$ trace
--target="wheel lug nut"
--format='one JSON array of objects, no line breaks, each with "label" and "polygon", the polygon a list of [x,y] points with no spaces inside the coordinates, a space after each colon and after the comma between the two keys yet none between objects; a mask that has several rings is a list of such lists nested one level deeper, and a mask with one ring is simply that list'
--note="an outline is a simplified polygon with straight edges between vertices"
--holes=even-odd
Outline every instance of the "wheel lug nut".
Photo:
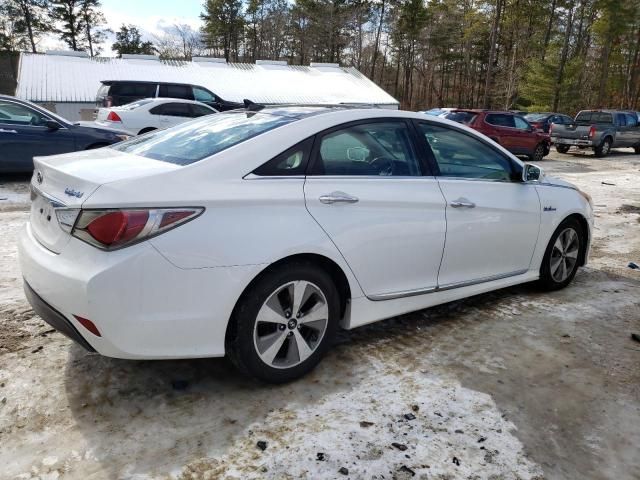
[{"label": "wheel lug nut", "polygon": [[284,324],[280,324],[279,327],[280,330],[285,330],[286,326]]}]

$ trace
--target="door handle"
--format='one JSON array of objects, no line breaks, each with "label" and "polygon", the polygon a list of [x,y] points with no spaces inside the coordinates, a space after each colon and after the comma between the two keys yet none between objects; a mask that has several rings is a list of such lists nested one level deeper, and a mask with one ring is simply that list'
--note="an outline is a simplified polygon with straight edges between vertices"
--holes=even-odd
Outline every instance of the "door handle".
[{"label": "door handle", "polygon": [[0,129],[0,133],[7,133],[16,134],[19,133],[15,130],[12,130]]},{"label": "door handle", "polygon": [[476,204],[465,199],[458,199],[460,200],[452,201],[450,204],[451,207],[456,208],[475,208]]},{"label": "door handle", "polygon": [[343,203],[353,204],[359,201],[358,197],[351,196],[342,192],[333,192],[330,194],[326,194],[319,197],[320,202],[324,204]]}]

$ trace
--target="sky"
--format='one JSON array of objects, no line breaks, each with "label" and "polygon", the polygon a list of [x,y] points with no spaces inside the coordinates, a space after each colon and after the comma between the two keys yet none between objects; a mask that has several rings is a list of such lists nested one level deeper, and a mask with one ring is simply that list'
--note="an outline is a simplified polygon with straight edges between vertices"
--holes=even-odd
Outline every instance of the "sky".
[{"label": "sky", "polygon": [[[154,35],[162,35],[164,29],[168,28],[175,24],[187,24],[198,30],[202,24],[199,16],[202,11],[203,0],[102,0],[102,10],[107,20],[108,27],[116,32],[123,23],[135,25],[143,34],[144,39],[152,41]],[[41,41],[40,50],[57,49],[66,49],[65,45],[60,42],[53,36],[49,36]],[[114,39],[112,34],[106,43],[102,45],[103,51],[101,56],[112,56],[116,55],[110,50]]]}]

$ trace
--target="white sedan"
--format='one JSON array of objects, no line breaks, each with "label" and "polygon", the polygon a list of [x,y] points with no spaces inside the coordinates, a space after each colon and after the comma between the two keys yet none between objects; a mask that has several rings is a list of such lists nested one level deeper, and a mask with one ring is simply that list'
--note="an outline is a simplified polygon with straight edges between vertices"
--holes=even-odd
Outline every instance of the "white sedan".
[{"label": "white sedan", "polygon": [[134,135],[144,134],[157,129],[165,129],[191,120],[200,117],[217,113],[215,109],[200,102],[182,99],[162,98],[150,98],[139,100],[119,107],[99,108],[95,122],[102,127],[115,127],[119,130],[128,132]]},{"label": "white sedan", "polygon": [[241,371],[268,382],[286,382],[311,370],[325,353],[338,327],[349,329],[397,315],[516,284],[535,281],[545,289],[565,288],[588,257],[594,215],[589,196],[568,183],[545,176],[537,166],[525,164],[495,143],[463,125],[417,113],[384,110],[307,107],[252,108],[248,110],[222,113],[97,150],[35,159],[31,216],[19,240],[20,261],[28,300],[43,319],[91,351],[117,358],[146,359],[229,356]]}]

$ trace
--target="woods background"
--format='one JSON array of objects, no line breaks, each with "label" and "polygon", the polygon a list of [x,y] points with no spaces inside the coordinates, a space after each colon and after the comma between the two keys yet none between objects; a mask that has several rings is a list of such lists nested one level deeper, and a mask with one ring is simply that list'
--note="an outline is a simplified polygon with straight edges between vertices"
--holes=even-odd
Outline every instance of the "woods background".
[{"label": "woods background", "polygon": [[[398,99],[404,109],[419,110],[437,106],[512,109],[574,113],[581,108],[611,107],[638,109],[640,100],[640,0],[239,0],[206,0],[202,7],[202,29],[197,31],[186,25],[175,25],[162,35],[149,38],[134,25],[107,25],[98,0],[0,0],[0,48],[9,54],[21,50],[37,52],[42,39],[53,36],[66,44],[69,49],[86,51],[91,54],[155,53],[166,59],[188,59],[198,54],[224,57],[230,62],[253,62],[257,59],[287,60],[291,65],[307,65],[311,62],[328,62],[354,66]],[[113,52],[101,52],[110,38]]]}]

